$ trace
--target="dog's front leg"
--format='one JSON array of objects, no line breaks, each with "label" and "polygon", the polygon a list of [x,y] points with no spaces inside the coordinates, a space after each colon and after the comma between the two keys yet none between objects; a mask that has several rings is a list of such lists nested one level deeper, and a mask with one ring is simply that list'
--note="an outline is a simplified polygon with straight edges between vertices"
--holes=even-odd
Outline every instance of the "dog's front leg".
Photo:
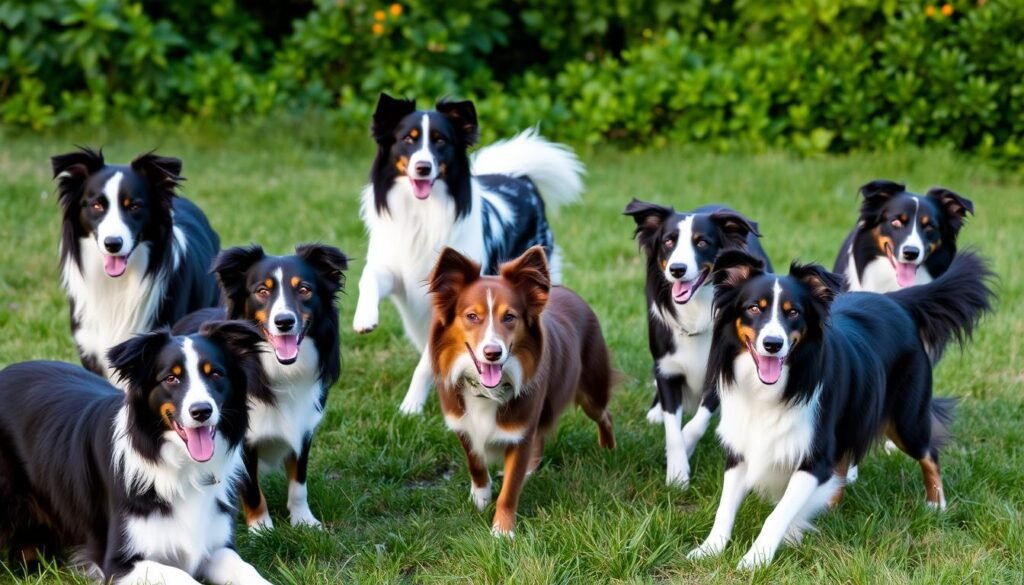
[{"label": "dog's front leg", "polygon": [[429,394],[433,376],[430,358],[430,350],[429,345],[423,352],[414,372],[404,399],[399,408],[401,413],[408,415],[417,415],[422,414],[424,406]]},{"label": "dog's front leg", "polygon": [[271,585],[269,581],[263,578],[254,567],[243,560],[233,548],[224,547],[213,552],[206,564],[205,577],[208,581],[216,585]]},{"label": "dog's front leg", "polygon": [[750,489],[746,475],[746,463],[729,457],[726,463],[727,468],[724,475],[722,493],[712,529],[708,536],[701,545],[688,553],[687,558],[694,560],[718,555],[723,551],[731,536],[737,512]]},{"label": "dog's front leg", "polygon": [[496,504],[496,511],[492,525],[492,535],[513,538],[519,497],[529,469],[536,429],[531,429],[521,441],[507,447],[505,454],[504,476],[502,488]]},{"label": "dog's front leg", "polygon": [[356,332],[363,334],[371,332],[379,325],[379,306],[381,299],[391,295],[394,282],[393,276],[388,272],[379,268],[374,262],[368,261],[359,281],[359,296],[353,322],[353,327]]},{"label": "dog's front leg", "polygon": [[766,566],[770,563],[783,539],[790,530],[795,520],[809,515],[805,509],[811,502],[812,497],[822,483],[813,473],[799,469],[790,478],[783,496],[764,524],[761,531],[751,547],[743,557],[738,565],[738,570],[752,570]]},{"label": "dog's front leg", "polygon": [[128,573],[114,581],[117,585],[201,585],[193,577],[186,572],[178,568],[156,562],[143,560],[134,563]]}]

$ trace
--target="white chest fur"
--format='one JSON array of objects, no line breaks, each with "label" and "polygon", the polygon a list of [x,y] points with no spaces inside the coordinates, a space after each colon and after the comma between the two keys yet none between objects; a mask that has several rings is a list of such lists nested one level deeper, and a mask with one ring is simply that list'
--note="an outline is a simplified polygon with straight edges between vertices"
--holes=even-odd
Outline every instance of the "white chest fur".
[{"label": "white chest fur", "polygon": [[703,286],[689,303],[682,305],[676,305],[676,316],[668,315],[652,306],[651,313],[672,331],[676,350],[669,355],[657,357],[657,367],[659,372],[667,376],[681,375],[686,377],[683,400],[684,408],[692,413],[701,398],[711,344],[712,332],[711,328],[713,288],[709,286]]},{"label": "white chest fur", "polygon": [[298,358],[291,364],[283,365],[278,362],[270,345],[263,341],[261,359],[276,403],[272,405],[250,399],[250,424],[247,442],[261,442],[260,457],[266,464],[275,465],[289,452],[300,453],[304,439],[313,433],[324,416],[320,406],[322,386],[319,376],[319,356],[313,340],[307,338],[301,343]]},{"label": "white chest fur", "polygon": [[784,366],[780,379],[772,386],[763,385],[758,378],[752,359],[744,352],[735,361],[736,384],[721,388],[721,419],[717,432],[724,446],[734,453],[743,457],[747,465],[746,477],[750,486],[768,499],[775,501],[781,496],[793,472],[812,449],[821,387],[817,389],[813,398],[806,403],[789,404],[782,401],[781,396],[788,379],[788,366]]},{"label": "white chest fur", "polygon": [[465,406],[465,411],[462,417],[457,418],[446,413],[445,418],[446,426],[467,438],[474,452],[489,464],[500,461],[506,446],[520,442],[524,437],[526,428],[508,429],[502,428],[497,423],[496,416],[500,403],[492,399],[475,396],[463,390],[462,394]]}]

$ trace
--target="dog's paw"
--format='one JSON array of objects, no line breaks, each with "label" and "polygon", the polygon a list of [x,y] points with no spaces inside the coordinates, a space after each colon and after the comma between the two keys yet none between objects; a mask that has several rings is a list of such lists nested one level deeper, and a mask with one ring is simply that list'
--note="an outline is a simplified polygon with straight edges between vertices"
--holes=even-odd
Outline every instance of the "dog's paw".
[{"label": "dog's paw", "polygon": [[483,511],[490,503],[492,496],[492,486],[490,482],[485,487],[477,487],[471,483],[470,498],[479,511]]},{"label": "dog's paw", "polygon": [[515,539],[515,534],[513,528],[503,528],[496,524],[492,525],[491,532],[492,536],[499,538],[506,538],[510,540]]},{"label": "dog's paw", "polygon": [[256,534],[266,531],[271,531],[274,527],[273,522],[268,511],[264,511],[261,515],[248,520],[248,527],[250,532]]},{"label": "dog's paw", "polygon": [[696,548],[692,549],[687,555],[688,560],[699,560],[718,556],[724,550],[725,542],[718,539],[712,540],[710,538]]},{"label": "dog's paw", "polygon": [[663,424],[664,414],[660,404],[656,404],[649,409],[646,414],[647,423],[660,425]]},{"label": "dog's paw", "polygon": [[773,556],[766,551],[761,550],[755,546],[750,549],[741,559],[737,566],[737,570],[744,571],[754,571],[768,566],[771,562]]},{"label": "dog's paw", "polygon": [[290,511],[290,519],[292,527],[307,527],[319,529],[322,529],[322,524],[313,514],[307,505]]},{"label": "dog's paw", "polygon": [[670,487],[677,487],[684,490],[689,487],[690,477],[690,469],[684,448],[669,450],[667,460],[666,484]]},{"label": "dog's paw", "polygon": [[407,395],[399,407],[399,412],[404,415],[411,416],[418,416],[423,414],[425,404],[424,401],[419,400],[415,397]]},{"label": "dog's paw", "polygon": [[857,465],[853,465],[848,468],[847,473],[845,479],[845,484],[851,484],[856,482],[859,477],[859,468]]},{"label": "dog's paw", "polygon": [[891,440],[886,439],[883,447],[884,451],[887,455],[891,455],[898,452],[900,450],[895,443]]},{"label": "dog's paw", "polygon": [[353,328],[357,333],[364,334],[371,332],[378,326],[379,318],[378,306],[367,303],[359,303],[357,307],[353,321]]}]

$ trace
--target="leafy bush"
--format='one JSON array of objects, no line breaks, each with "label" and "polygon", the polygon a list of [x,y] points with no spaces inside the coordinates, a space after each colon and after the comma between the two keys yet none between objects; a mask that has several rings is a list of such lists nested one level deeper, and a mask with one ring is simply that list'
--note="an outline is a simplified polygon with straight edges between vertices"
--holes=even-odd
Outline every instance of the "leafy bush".
[{"label": "leafy bush", "polygon": [[39,128],[66,122],[99,122],[112,115],[140,117],[229,118],[282,110],[319,109],[355,126],[365,126],[379,91],[419,97],[424,102],[446,94],[476,99],[488,138],[541,122],[545,132],[561,139],[592,143],[612,140],[633,145],[658,145],[670,141],[707,143],[718,149],[785,147],[808,153],[894,147],[901,144],[944,145],[1017,161],[1024,158],[1024,6],[1011,0],[905,3],[894,0],[790,1],[718,0],[613,0],[609,2],[533,0],[403,0],[391,3],[350,0],[294,0],[282,3],[258,3],[251,0],[182,1],[54,0],[47,2],[0,1],[0,121]]}]

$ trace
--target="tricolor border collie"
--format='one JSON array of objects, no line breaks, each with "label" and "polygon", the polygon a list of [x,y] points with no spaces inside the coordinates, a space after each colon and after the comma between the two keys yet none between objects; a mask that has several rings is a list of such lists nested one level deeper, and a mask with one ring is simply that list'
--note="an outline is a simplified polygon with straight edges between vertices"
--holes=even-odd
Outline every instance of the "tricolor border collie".
[{"label": "tricolor border collie", "polygon": [[430,342],[431,365],[447,426],[457,434],[466,454],[471,480],[471,498],[481,511],[490,503],[492,491],[488,465],[503,461],[504,477],[492,525],[494,535],[513,537],[519,497],[527,475],[540,465],[545,442],[563,410],[575,401],[598,426],[599,445],[612,450],[615,445],[612,421],[607,408],[612,382],[610,360],[598,319],[585,301],[567,288],[551,285],[544,249],[535,245],[520,257],[501,265],[498,276],[482,276],[480,265],[451,248],[444,250],[430,279],[430,292],[434,306]]},{"label": "tricolor border collie", "polygon": [[923,342],[939,349],[951,340],[964,341],[990,306],[992,294],[986,283],[991,273],[974,253],[959,253],[947,272],[931,283],[886,294],[856,292],[839,294],[843,279],[818,265],[792,264],[788,274],[765,273],[761,261],[739,251],[728,251],[716,260],[714,276],[716,286],[714,334],[707,381],[718,385],[722,417],[717,432],[726,453],[726,466],[720,503],[709,537],[688,556],[695,558],[719,555],[729,540],[737,511],[750,490],[778,503],[738,567],[752,569],[769,564],[783,540],[798,543],[816,515],[841,498],[847,467],[857,463],[872,443],[883,432],[921,465],[927,506],[943,509],[947,505],[939,468],[939,450],[949,434],[953,400],[932,398],[932,364]]},{"label": "tricolor border collie", "polygon": [[478,151],[470,164],[467,151],[479,138],[476,111],[471,101],[439,101],[434,111],[417,110],[413,100],[400,100],[382,93],[373,118],[372,133],[378,148],[368,185],[362,193],[361,215],[370,235],[366,263],[359,284],[359,296],[352,327],[363,334],[378,326],[380,300],[391,297],[401,315],[406,335],[422,354],[400,410],[407,414],[421,413],[431,385],[430,359],[426,347],[431,310],[425,284],[441,250],[449,245],[482,265],[485,273],[494,275],[500,262],[516,257],[533,245],[541,245],[551,260],[553,281],[560,281],[559,256],[545,213],[545,206],[552,208],[577,200],[582,190],[582,164],[568,148],[546,141],[531,130]]},{"label": "tricolor border collie", "polygon": [[[771,266],[757,239],[760,235],[757,224],[731,209],[720,205],[710,205],[686,212],[676,212],[673,208],[633,199],[623,211],[637,222],[634,235],[647,258],[646,285],[649,342],[656,388],[653,404],[647,418],[652,422],[664,422],[667,464],[666,483],[686,488],[690,478],[689,458],[703,435],[717,406],[717,397],[713,388],[704,388],[707,360],[711,349],[713,289],[709,275],[715,258],[724,249],[744,249]],[[685,427],[681,427],[684,410],[695,414]]]},{"label": "tricolor border collie", "polygon": [[864,199],[856,226],[843,243],[835,263],[834,272],[845,275],[848,290],[884,293],[931,282],[948,269],[956,253],[958,235],[967,215],[973,213],[974,207],[970,200],[944,188],[933,188],[923,196],[906,191],[904,184],[886,180],[876,180],[862,186],[859,191]]},{"label": "tricolor border collie", "polygon": [[126,384],[126,392],[80,367],[64,363],[39,361],[11,365],[0,376],[0,483],[0,547],[8,547],[11,566],[36,563],[40,557],[70,553],[81,568],[100,574],[102,581],[120,585],[154,583],[197,584],[197,578],[214,583],[264,585],[268,583],[233,550],[234,513],[232,506],[236,482],[243,472],[242,443],[248,420],[246,394],[248,386],[261,384],[257,351],[259,333],[243,322],[208,323],[198,335],[173,338],[165,329],[131,338],[109,350],[109,364]]},{"label": "tricolor border collie", "polygon": [[219,295],[216,281],[206,272],[219,248],[219,239],[198,207],[174,192],[181,181],[181,160],[149,153],[138,156],[127,166],[105,164],[102,152],[85,148],[51,158],[64,217],[60,245],[62,283],[69,300],[71,329],[83,366],[113,381],[112,372],[105,358],[108,349],[135,334],[148,332],[159,326],[170,325],[188,312],[217,304]]},{"label": "tricolor border collie", "polygon": [[249,396],[250,420],[244,451],[247,474],[242,490],[242,501],[247,523],[252,529],[271,528],[273,524],[259,482],[260,465],[273,468],[283,464],[289,481],[287,505],[292,525],[321,526],[308,505],[307,470],[313,435],[323,416],[329,389],[339,378],[341,365],[337,296],[343,287],[348,258],[338,248],[316,244],[297,245],[294,256],[268,256],[259,245],[227,249],[217,256],[212,269],[223,289],[227,309],[209,309],[190,314],[175,325],[174,332],[194,331],[204,320],[224,318],[247,320],[264,334],[258,345],[268,387],[251,391]]}]

